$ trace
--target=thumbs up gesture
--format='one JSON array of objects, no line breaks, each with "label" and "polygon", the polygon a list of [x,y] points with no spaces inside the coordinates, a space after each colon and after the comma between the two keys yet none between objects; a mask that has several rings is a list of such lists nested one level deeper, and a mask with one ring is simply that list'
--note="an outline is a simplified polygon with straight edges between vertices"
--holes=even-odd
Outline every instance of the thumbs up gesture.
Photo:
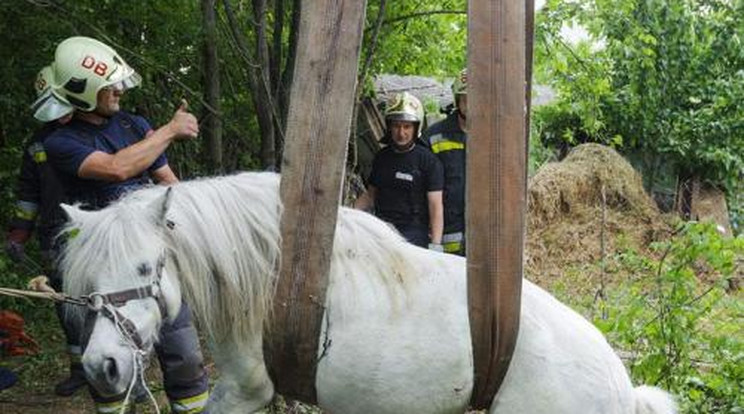
[{"label": "thumbs up gesture", "polygon": [[185,99],[181,99],[181,104],[174,114],[171,120],[168,124],[176,139],[181,139],[196,138],[199,132],[199,126],[196,117],[188,111],[188,103]]}]

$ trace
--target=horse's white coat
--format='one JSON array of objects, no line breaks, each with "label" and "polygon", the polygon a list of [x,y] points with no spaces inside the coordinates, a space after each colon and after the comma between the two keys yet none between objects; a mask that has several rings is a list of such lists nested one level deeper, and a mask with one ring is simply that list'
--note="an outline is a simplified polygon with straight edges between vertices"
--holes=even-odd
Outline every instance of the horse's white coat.
[{"label": "horse's white coat", "polygon": [[[86,213],[70,207],[71,227],[81,231],[68,245],[64,265],[67,293],[77,295],[96,289],[116,290],[143,284],[133,270],[142,262],[154,263],[163,250],[171,253],[167,277],[177,274],[179,284],[211,343],[220,376],[210,402],[211,413],[247,413],[258,409],[270,401],[274,390],[263,363],[262,342],[264,322],[269,333],[272,327],[268,316],[279,257],[279,176],[266,173],[248,173],[239,175],[177,184],[168,198],[161,187],[143,190],[100,212]],[[320,406],[328,412],[344,414],[395,413],[463,413],[472,389],[472,359],[468,319],[464,259],[421,249],[404,242],[392,229],[369,214],[343,208],[339,212],[327,297],[325,323],[316,382]],[[674,405],[668,394],[650,387],[633,388],[623,365],[599,332],[586,320],[525,279],[523,287],[522,312],[519,336],[509,372],[489,412],[494,413],[592,413],[617,414],[674,412]],[[120,357],[121,344],[97,326],[86,353],[86,369],[91,373],[103,369],[92,361]],[[142,300],[126,305],[136,323],[135,308],[148,306],[156,313],[153,300]],[[176,224],[172,230],[166,230],[165,219]],[[142,336],[154,335],[151,326]],[[102,389],[112,385],[93,383]],[[109,323],[101,318],[96,325]]]}]

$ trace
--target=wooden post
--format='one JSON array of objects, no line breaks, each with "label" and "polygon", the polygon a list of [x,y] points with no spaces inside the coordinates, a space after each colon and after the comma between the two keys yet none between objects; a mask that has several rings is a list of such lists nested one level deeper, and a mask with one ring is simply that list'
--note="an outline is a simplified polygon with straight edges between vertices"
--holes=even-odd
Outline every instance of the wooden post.
[{"label": "wooden post", "polygon": [[308,0],[302,2],[297,62],[291,92],[282,171],[281,194],[284,205],[282,220],[282,258],[280,275],[277,285],[273,318],[268,328],[266,350],[269,370],[278,392],[289,397],[311,403],[316,403],[315,376],[319,352],[318,344],[322,323],[336,220],[342,185],[355,91],[366,1],[354,0]]},{"label": "wooden post", "polygon": [[475,382],[471,402],[474,408],[488,408],[506,374],[516,342],[519,325],[525,222],[527,168],[527,132],[525,91],[526,77],[526,14],[530,0],[468,0],[468,129],[466,202],[467,212],[467,259],[469,312],[473,347]]}]

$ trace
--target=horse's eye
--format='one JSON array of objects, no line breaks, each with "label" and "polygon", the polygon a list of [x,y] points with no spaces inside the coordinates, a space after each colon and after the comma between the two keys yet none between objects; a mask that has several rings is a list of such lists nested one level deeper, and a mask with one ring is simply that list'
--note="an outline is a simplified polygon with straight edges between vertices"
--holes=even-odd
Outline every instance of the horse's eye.
[{"label": "horse's eye", "polygon": [[140,276],[144,277],[149,276],[152,272],[152,267],[147,263],[143,263],[139,265],[137,269]]}]

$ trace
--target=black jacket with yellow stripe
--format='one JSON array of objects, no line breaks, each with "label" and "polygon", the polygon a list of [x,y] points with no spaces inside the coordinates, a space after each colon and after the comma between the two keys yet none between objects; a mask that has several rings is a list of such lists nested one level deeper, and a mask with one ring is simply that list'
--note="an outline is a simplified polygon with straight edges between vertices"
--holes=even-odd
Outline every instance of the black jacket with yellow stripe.
[{"label": "black jacket with yellow stripe", "polygon": [[60,126],[57,122],[49,122],[37,131],[25,146],[19,178],[16,190],[16,202],[14,215],[9,224],[10,230],[19,229],[33,231],[38,221],[38,233],[42,250],[50,249],[56,232],[65,221],[64,215],[58,204],[64,201],[64,190],[56,173],[48,163],[43,143],[46,138]]},{"label": "black jacket with yellow stripe", "polygon": [[[455,111],[447,116],[444,120],[434,124],[425,131],[422,138],[432,151],[439,158],[443,165],[445,179],[443,196],[444,212],[444,238],[454,242],[464,240],[465,218],[466,151],[467,135],[460,127],[458,121],[458,113]],[[460,250],[460,243],[454,243],[450,249],[447,245],[447,240],[443,240],[446,251],[456,252]]]}]

